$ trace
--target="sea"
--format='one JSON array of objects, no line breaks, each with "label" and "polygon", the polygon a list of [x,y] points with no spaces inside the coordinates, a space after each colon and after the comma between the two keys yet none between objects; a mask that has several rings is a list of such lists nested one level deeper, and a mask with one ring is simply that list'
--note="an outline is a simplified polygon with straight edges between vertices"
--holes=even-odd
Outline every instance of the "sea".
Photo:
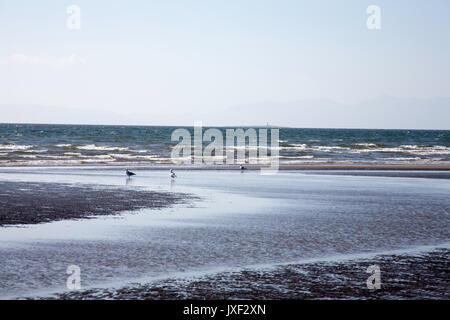
[{"label": "sea", "polygon": [[[127,164],[144,165],[167,165],[173,163],[171,156],[172,150],[180,141],[171,141],[172,133],[177,129],[186,129],[194,136],[194,127],[156,126],[76,125],[32,124],[0,124],[0,166],[59,166],[82,165],[123,165]],[[280,164],[331,164],[335,163],[378,164],[447,164],[450,160],[450,130],[393,130],[371,129],[332,129],[286,128],[280,127],[277,145],[271,145],[269,136],[269,148],[277,148]],[[227,127],[218,128],[225,138]],[[260,127],[269,131],[276,127]],[[242,146],[246,149],[247,155],[251,146]],[[209,128],[204,126],[203,133]],[[204,146],[210,143],[205,141]]]}]

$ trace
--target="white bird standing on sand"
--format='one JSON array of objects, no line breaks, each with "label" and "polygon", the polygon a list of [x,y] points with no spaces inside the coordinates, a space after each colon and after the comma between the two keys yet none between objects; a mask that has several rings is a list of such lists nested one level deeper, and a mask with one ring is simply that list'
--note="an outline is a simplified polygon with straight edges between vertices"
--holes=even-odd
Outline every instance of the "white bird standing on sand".
[{"label": "white bird standing on sand", "polygon": [[132,172],[127,169],[126,170],[126,174],[129,178],[130,177],[134,175],[136,175],[136,174]]},{"label": "white bird standing on sand", "polygon": [[176,178],[176,174],[174,172],[172,168],[170,171],[170,177],[172,178]]}]

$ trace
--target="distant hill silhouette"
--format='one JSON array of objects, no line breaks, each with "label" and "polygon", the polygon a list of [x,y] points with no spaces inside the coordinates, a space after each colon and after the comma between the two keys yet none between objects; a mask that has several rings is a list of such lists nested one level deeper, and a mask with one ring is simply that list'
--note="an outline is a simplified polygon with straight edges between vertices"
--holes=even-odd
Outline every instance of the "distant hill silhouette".
[{"label": "distant hill silhouette", "polygon": [[148,113],[132,114],[119,114],[107,111],[44,106],[33,106],[0,104],[0,122],[27,123],[93,124],[138,125],[170,125],[177,126],[192,125],[195,120],[202,120],[204,126],[230,126],[234,127],[243,126],[266,127],[268,122],[271,126],[322,128],[370,128],[393,129],[441,129],[450,130],[450,98],[417,99],[389,97],[381,97],[361,103],[349,105],[341,104],[328,100],[305,100],[290,102],[265,102],[231,107],[227,109],[212,109],[207,113],[194,113],[187,110],[183,113],[174,114],[167,110],[161,110],[156,107],[148,108]]}]

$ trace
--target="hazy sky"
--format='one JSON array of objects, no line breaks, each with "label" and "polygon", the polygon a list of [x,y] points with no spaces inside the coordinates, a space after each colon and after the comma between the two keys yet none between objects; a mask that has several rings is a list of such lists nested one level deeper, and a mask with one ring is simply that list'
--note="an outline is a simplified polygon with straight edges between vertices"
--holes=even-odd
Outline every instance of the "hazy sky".
[{"label": "hazy sky", "polygon": [[[178,114],[208,114],[242,105],[272,102],[287,103],[308,99],[330,100],[343,104],[352,104],[383,96],[410,98],[450,97],[450,1],[446,0],[370,0],[289,1],[281,0],[204,0],[80,1],[42,0],[38,1],[0,0],[0,104],[36,105],[108,111],[121,114],[154,114],[166,117]],[[381,8],[381,30],[368,30],[366,8],[373,3]],[[73,4],[81,8],[81,30],[70,30],[67,26],[67,7]]]}]

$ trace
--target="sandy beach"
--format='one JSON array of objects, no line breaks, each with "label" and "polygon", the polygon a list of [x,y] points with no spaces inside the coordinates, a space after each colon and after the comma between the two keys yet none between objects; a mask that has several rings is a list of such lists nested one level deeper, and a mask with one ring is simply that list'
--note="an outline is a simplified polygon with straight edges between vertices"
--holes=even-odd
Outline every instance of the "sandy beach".
[{"label": "sandy beach", "polygon": [[[170,179],[167,168],[134,168],[137,176],[127,180],[122,167],[46,167],[42,168],[0,168],[0,204],[10,213],[1,215],[0,240],[0,253],[3,259],[0,269],[0,297],[8,299],[24,298],[43,299],[60,298],[71,299],[113,298],[118,299],[176,299],[181,298],[208,299],[261,298],[265,299],[320,298],[376,299],[413,298],[439,298],[448,291],[447,273],[449,246],[449,171],[281,170],[276,175],[264,176],[257,170],[207,170],[177,169],[177,179]],[[379,264],[385,281],[382,291],[367,291],[365,280],[368,276],[364,269],[370,264]],[[66,288],[67,265],[78,265],[81,270],[82,290],[72,292]]]}]

